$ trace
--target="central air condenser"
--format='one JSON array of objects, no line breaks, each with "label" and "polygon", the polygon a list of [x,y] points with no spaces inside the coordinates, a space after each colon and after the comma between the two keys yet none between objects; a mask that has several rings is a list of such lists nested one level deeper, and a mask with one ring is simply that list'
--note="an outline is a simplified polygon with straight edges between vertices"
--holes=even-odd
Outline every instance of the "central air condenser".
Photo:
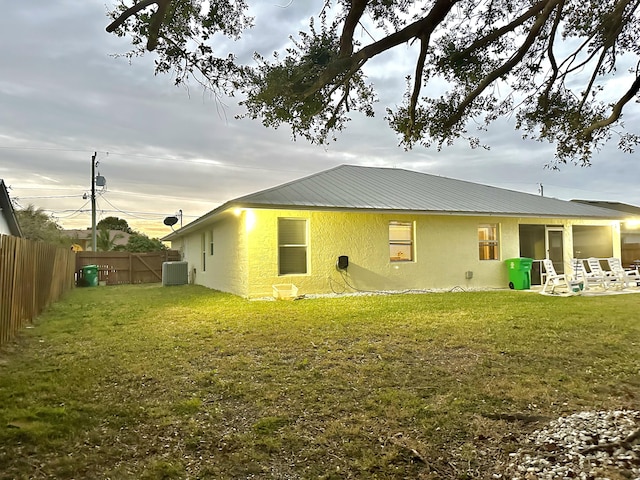
[{"label": "central air condenser", "polygon": [[188,283],[188,262],[184,261],[172,261],[170,262],[163,262],[162,267],[162,282],[163,286],[184,285]]}]

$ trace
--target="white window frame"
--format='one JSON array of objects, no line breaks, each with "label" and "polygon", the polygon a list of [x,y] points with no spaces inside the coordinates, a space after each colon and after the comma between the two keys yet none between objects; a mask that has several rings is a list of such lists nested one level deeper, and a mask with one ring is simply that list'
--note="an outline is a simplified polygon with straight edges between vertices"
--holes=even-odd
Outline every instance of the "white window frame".
[{"label": "white window frame", "polygon": [[[400,262],[415,262],[415,222],[390,221],[388,226],[389,242],[389,261],[393,263]],[[410,231],[409,239],[392,238],[392,227],[408,227]],[[404,257],[403,255],[392,256],[391,251],[395,245],[396,247],[400,246],[409,247],[409,258]]]},{"label": "white window frame", "polygon": [[206,272],[206,258],[207,254],[206,249],[206,232],[202,232],[201,235],[201,268],[202,272]]},{"label": "white window frame", "polygon": [[[478,247],[478,257],[480,261],[493,261],[500,260],[501,253],[500,250],[500,223],[483,223],[478,225],[477,231]],[[486,238],[481,238],[482,232],[487,233]],[[492,230],[494,234],[492,239],[491,234]],[[493,251],[494,255],[490,255]]]},{"label": "white window frame", "polygon": [[[307,218],[295,217],[279,217],[278,220],[277,230],[278,242],[278,276],[297,275],[305,275],[309,273],[309,224]],[[281,243],[281,222],[304,222],[304,243]],[[282,262],[284,253],[289,249],[303,249],[304,249],[305,262],[304,263],[304,271],[284,271],[283,273],[284,266]]]}]

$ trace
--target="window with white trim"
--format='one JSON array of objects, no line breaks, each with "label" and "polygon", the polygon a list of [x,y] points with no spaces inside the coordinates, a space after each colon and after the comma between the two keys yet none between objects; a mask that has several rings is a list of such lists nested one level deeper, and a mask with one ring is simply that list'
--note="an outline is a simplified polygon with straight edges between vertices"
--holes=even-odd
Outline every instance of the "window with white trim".
[{"label": "window with white trim", "polygon": [[482,224],[478,226],[478,235],[479,257],[480,260],[499,260],[499,255],[498,224]]},{"label": "window with white trim", "polygon": [[389,242],[390,262],[396,262],[413,261],[414,255],[413,222],[407,222],[391,221],[389,224]]},{"label": "window with white trim", "polygon": [[201,259],[201,269],[204,273],[206,270],[206,234],[202,232],[201,237],[201,254],[202,252]]},{"label": "window with white trim", "polygon": [[278,253],[279,275],[300,274],[307,274],[307,223],[306,219],[294,218],[278,218]]}]

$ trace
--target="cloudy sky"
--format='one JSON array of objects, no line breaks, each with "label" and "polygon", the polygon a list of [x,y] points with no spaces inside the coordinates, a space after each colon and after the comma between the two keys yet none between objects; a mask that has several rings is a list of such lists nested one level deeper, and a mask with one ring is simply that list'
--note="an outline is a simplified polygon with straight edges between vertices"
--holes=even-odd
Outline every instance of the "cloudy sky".
[{"label": "cloudy sky", "polygon": [[[522,140],[510,119],[502,121],[481,138],[492,148],[471,150],[464,143],[439,151],[420,148],[405,153],[383,119],[385,102],[399,104],[416,54],[408,47],[375,61],[368,70],[381,98],[376,119],[355,117],[346,131],[328,147],[313,146],[301,140],[292,142],[288,128],[266,129],[257,121],[233,119],[240,111],[232,99],[219,103],[196,87],[175,87],[170,76],[153,76],[153,55],[131,62],[112,55],[128,51],[128,41],[105,32],[107,10],[114,2],[89,0],[27,1],[4,0],[0,24],[0,174],[19,206],[33,205],[44,209],[66,228],[88,228],[91,223],[90,201],[84,198],[91,187],[91,156],[97,151],[98,172],[107,179],[107,186],[97,197],[97,217],[114,216],[125,218],[132,227],[155,237],[171,233],[161,220],[182,210],[185,224],[228,200],[342,164],[403,168],[537,194],[542,183],[545,196],[616,201],[640,205],[640,163],[635,155],[621,154],[612,145],[594,157],[592,168],[567,166],[557,172],[544,168],[553,158],[552,146]],[[292,2],[288,9],[277,6],[278,0],[270,0],[256,12],[256,28],[245,38],[267,55],[287,42],[287,34],[303,28],[314,11],[307,2]],[[640,125],[637,103],[625,115],[627,125]]]}]

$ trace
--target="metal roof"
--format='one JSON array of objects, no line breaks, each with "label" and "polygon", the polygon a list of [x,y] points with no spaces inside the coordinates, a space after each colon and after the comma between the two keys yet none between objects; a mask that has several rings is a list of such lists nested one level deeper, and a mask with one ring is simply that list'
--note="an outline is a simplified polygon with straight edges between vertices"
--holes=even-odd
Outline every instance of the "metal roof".
[{"label": "metal roof", "polygon": [[462,215],[546,217],[609,219],[625,219],[629,214],[585,204],[546,197],[403,169],[343,165],[271,188],[234,199],[224,204],[183,228],[169,235],[165,239],[176,238],[178,232],[184,233],[215,214],[232,207],[267,208],[353,210],[406,212],[446,215]]},{"label": "metal roof", "polygon": [[587,200],[573,199],[572,202],[576,202],[585,204],[609,209],[627,213],[636,217],[640,216],[640,207],[632,205],[619,202]]},{"label": "metal roof", "polygon": [[278,207],[414,211],[423,213],[559,217],[621,218],[628,216],[608,209],[469,182],[397,168],[384,168],[343,165],[338,167],[272,188],[235,199],[231,203],[249,206]]}]

